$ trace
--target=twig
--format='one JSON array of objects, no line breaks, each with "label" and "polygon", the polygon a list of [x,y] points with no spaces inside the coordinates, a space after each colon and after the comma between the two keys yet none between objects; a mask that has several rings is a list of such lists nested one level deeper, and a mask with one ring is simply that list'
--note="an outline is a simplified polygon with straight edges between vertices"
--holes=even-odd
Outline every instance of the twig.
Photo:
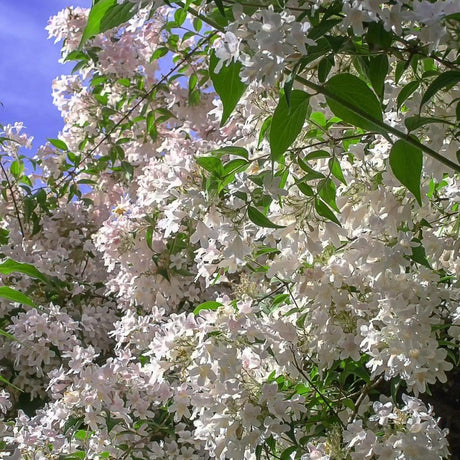
[{"label": "twig", "polygon": [[[151,96],[158,87],[162,84],[179,68],[193,56],[196,51],[206,42],[210,40],[218,32],[212,32],[209,36],[202,40],[167,73],[145,94],[141,97],[103,137],[91,150],[88,151],[80,161],[80,164],[94,153],[104,142],[108,140],[115,131],[147,98]],[[68,177],[64,175],[56,185],[56,189]],[[74,169],[67,174],[75,175],[74,176],[78,174]]]},{"label": "twig", "polygon": [[343,428],[345,425],[339,416],[337,412],[330,403],[327,397],[323,395],[316,385],[312,381],[309,376],[305,373],[299,364],[293,349],[292,344],[290,348],[294,359],[295,366],[302,376],[306,379],[309,384],[321,398],[340,423]]},{"label": "twig", "polygon": [[19,210],[15,197],[12,185],[5,169],[2,162],[0,160],[0,166],[2,170],[6,180],[8,188],[10,191],[13,203],[15,210],[15,212],[23,238],[24,238],[25,235],[24,230],[20,216]]},{"label": "twig", "polygon": [[355,408],[352,414],[349,418],[348,423],[352,423],[356,416],[358,412],[360,406],[364,399],[372,388],[376,387],[383,379],[385,377],[382,375],[374,382],[370,382],[367,384],[365,386],[357,400],[355,406]]}]

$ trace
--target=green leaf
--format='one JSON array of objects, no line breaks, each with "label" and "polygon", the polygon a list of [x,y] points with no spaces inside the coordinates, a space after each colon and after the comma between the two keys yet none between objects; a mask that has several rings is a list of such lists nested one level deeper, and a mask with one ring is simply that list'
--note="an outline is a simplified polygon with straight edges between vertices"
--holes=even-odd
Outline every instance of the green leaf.
[{"label": "green leaf", "polygon": [[389,161],[392,171],[395,176],[416,198],[420,206],[422,205],[420,187],[423,159],[422,151],[418,148],[401,139],[396,141],[390,152]]},{"label": "green leaf", "polygon": [[224,170],[223,166],[221,162],[218,158],[214,157],[200,157],[196,159],[196,163],[204,169],[221,178],[224,174]]},{"label": "green leaf", "polygon": [[15,335],[10,334],[2,329],[0,329],[0,335],[9,338],[10,340],[17,341],[19,340],[14,336]]},{"label": "green leaf", "polygon": [[334,115],[346,122],[369,131],[372,131],[385,132],[376,122],[383,122],[383,117],[380,104],[377,98],[364,81],[354,75],[344,73],[332,77],[325,85],[327,102]]},{"label": "green leaf", "polygon": [[247,150],[241,147],[233,146],[228,146],[218,149],[214,150],[211,152],[219,157],[220,157],[224,155],[231,155],[240,156],[246,159],[248,159],[249,154]]},{"label": "green leaf", "polygon": [[443,73],[434,80],[429,86],[423,96],[421,102],[421,107],[427,102],[440,90],[453,85],[460,82],[460,71],[451,70],[453,71],[447,71]]},{"label": "green leaf", "polygon": [[285,226],[278,225],[269,220],[266,216],[254,207],[252,206],[248,206],[248,216],[251,221],[258,226],[262,227],[271,228],[284,228]]},{"label": "green leaf", "polygon": [[222,303],[215,301],[207,301],[197,306],[193,311],[194,315],[196,315],[203,310],[211,310],[216,311],[220,306],[224,305]]},{"label": "green leaf", "polygon": [[0,286],[0,297],[4,298],[11,301],[16,302],[36,308],[35,304],[33,302],[29,297],[22,293],[18,291],[7,286]]},{"label": "green leaf", "polygon": [[196,87],[198,80],[197,74],[195,73],[191,75],[189,79],[189,93],[193,91]]},{"label": "green leaf", "polygon": [[296,183],[296,184],[300,191],[307,196],[314,196],[314,192],[311,186],[308,185],[301,181],[300,181]]},{"label": "green leaf", "polygon": [[324,174],[320,173],[321,172],[316,171],[307,165],[304,161],[299,158],[297,160],[298,165],[306,172],[307,172],[307,175],[303,177],[303,181],[307,181],[316,179],[320,179],[325,177]]},{"label": "green leaf", "polygon": [[78,440],[83,441],[88,437],[89,433],[85,430],[79,430],[74,434],[74,438]]},{"label": "green leaf", "polygon": [[380,54],[376,56],[371,56],[369,62],[369,78],[376,93],[382,100],[384,93],[384,87],[386,76],[388,72],[389,68],[388,57],[384,54]]},{"label": "green leaf", "polygon": [[202,20],[196,17],[193,20],[193,25],[194,29],[198,32],[201,30],[203,22],[202,21]]},{"label": "green leaf", "polygon": [[297,451],[298,447],[296,446],[293,446],[289,447],[282,452],[279,458],[281,460],[289,460],[293,458],[296,458],[292,455]]},{"label": "green leaf", "polygon": [[336,201],[336,187],[333,181],[328,178],[322,179],[324,180],[319,181],[317,189],[318,190],[318,194],[322,199],[326,203],[333,209],[338,212],[340,212],[337,206]]},{"label": "green leaf", "polygon": [[270,116],[266,119],[265,119],[261,127],[258,140],[257,148],[259,148],[261,143],[265,136],[268,130],[268,132],[269,132],[271,125],[272,120],[272,116]]},{"label": "green leaf", "polygon": [[321,199],[317,198],[316,200],[315,198],[315,209],[319,216],[324,217],[324,218],[333,222],[340,226],[341,225],[337,218],[334,214],[329,208]]},{"label": "green leaf", "polygon": [[297,66],[296,67],[288,77],[285,82],[283,89],[284,90],[284,94],[288,108],[290,105],[290,100],[293,88],[293,85],[295,81],[296,74],[296,70]]},{"label": "green leaf", "polygon": [[406,71],[410,64],[410,61],[399,61],[396,66],[395,71],[395,82],[397,85],[399,81],[404,72]]},{"label": "green leaf", "polygon": [[221,15],[225,18],[226,18],[226,16],[224,6],[222,0],[215,0],[214,2],[216,5]]},{"label": "green leaf", "polygon": [[277,255],[280,251],[277,249],[272,247],[266,246],[259,246],[257,250],[254,253],[254,257],[256,257],[256,258],[262,255],[274,253],[277,253]]},{"label": "green leaf", "polygon": [[186,10],[182,8],[178,8],[175,12],[174,14],[174,18],[177,26],[181,26],[185,21],[187,16],[187,14]]},{"label": "green leaf", "polygon": [[59,457],[59,460],[84,460],[86,457],[86,455],[84,451],[76,450],[78,451],[72,452],[74,453],[64,455]]},{"label": "green leaf", "polygon": [[325,115],[321,112],[313,112],[310,116],[310,120],[318,125],[322,127],[326,127],[327,121]]},{"label": "green leaf", "polygon": [[329,168],[333,176],[335,177],[341,182],[345,185],[346,185],[346,181],[343,175],[343,174],[339,160],[338,161],[336,157],[329,159]]},{"label": "green leaf", "polygon": [[121,169],[124,173],[126,179],[129,183],[131,181],[134,175],[134,169],[133,165],[126,161],[121,161],[120,165]]},{"label": "green leaf", "polygon": [[440,118],[428,117],[422,117],[418,115],[414,115],[416,116],[409,117],[404,120],[405,125],[409,132],[417,129],[427,124],[437,123],[444,124],[448,124],[453,125],[448,121]]},{"label": "green leaf", "polygon": [[134,4],[128,1],[118,4],[116,0],[101,0],[94,4],[90,11],[87,24],[83,32],[82,38],[78,48],[81,49],[87,40],[98,34],[118,26],[124,23],[133,17],[136,11]]},{"label": "green leaf", "polygon": [[146,233],[146,241],[147,245],[151,251],[155,251],[153,249],[152,243],[153,239],[154,228],[151,226],[147,228]]},{"label": "green leaf", "polygon": [[321,83],[325,82],[330,71],[335,63],[333,55],[328,55],[321,60],[318,65],[318,79]]},{"label": "green leaf", "polygon": [[421,244],[420,246],[412,247],[412,252],[411,259],[417,263],[423,265],[431,270],[432,268],[427,258],[425,249]]},{"label": "green leaf", "polygon": [[305,160],[310,160],[326,158],[330,158],[331,154],[328,152],[324,150],[318,150],[309,153],[305,156]]},{"label": "green leaf", "polygon": [[65,142],[59,139],[52,139],[48,138],[47,140],[54,146],[59,149],[65,151],[69,150],[68,149],[68,147]]},{"label": "green leaf", "polygon": [[301,90],[294,90],[291,94],[289,107],[285,98],[282,94],[274,113],[271,124],[269,140],[270,144],[272,160],[277,161],[281,160],[285,151],[295,140],[302,129],[308,112],[309,107],[308,103],[309,95]]},{"label": "green leaf", "polygon": [[419,86],[419,82],[417,81],[411,81],[406,85],[402,88],[398,95],[397,100],[397,107],[398,111],[399,109],[402,105],[410,96],[413,92],[417,90]]},{"label": "green leaf", "polygon": [[224,165],[224,174],[225,176],[239,172],[243,171],[244,170],[248,167],[250,163],[243,159],[239,158],[230,161]]},{"label": "green leaf", "polygon": [[221,123],[222,127],[230,116],[247,87],[248,86],[241,82],[239,74],[242,64],[238,62],[232,62],[227,65],[222,67],[218,73],[214,72],[219,60],[213,51],[210,58],[210,62],[209,73],[215,90],[221,99],[223,106],[223,111]]},{"label": "green leaf", "polygon": [[24,390],[21,389],[10,382],[7,379],[0,375],[0,382],[4,383],[21,392],[21,394]]},{"label": "green leaf", "polygon": [[380,22],[371,22],[368,26],[366,35],[365,36],[366,40],[369,45],[370,50],[374,51],[381,50],[386,50],[391,47],[393,36],[392,31],[386,31],[382,23]]},{"label": "green leaf", "polygon": [[24,165],[23,161],[19,160],[16,160],[11,163],[10,170],[11,173],[17,181],[22,175],[24,170]]},{"label": "green leaf", "polygon": [[155,50],[150,59],[149,62],[152,62],[164,56],[169,52],[168,48],[164,47],[160,47]]},{"label": "green leaf", "polygon": [[22,273],[34,278],[38,279],[48,284],[51,283],[47,276],[42,273],[31,264],[17,262],[11,259],[7,259],[7,260],[0,264],[0,273],[3,274],[8,275],[14,272]]}]

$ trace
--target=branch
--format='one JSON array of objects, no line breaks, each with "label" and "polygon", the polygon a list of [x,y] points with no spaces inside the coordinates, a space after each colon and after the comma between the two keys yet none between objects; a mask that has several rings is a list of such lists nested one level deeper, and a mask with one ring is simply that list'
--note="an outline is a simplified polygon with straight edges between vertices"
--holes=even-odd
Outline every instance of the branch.
[{"label": "branch", "polygon": [[[460,172],[460,166],[448,159],[444,157],[437,152],[405,133],[393,127],[382,121],[376,119],[370,116],[364,111],[338,96],[334,94],[322,85],[318,85],[297,75],[295,80],[313,90],[340,104],[354,113],[380,127],[388,133],[390,133],[421,150],[433,158],[457,172]],[[290,74],[289,70],[285,69],[285,74]]]},{"label": "branch", "polygon": [[0,166],[5,177],[7,184],[7,186],[10,191],[15,211],[16,216],[18,221],[23,239],[25,235],[24,230],[20,216],[19,210],[15,197],[12,184],[11,183],[2,162],[0,160]]},{"label": "branch", "polygon": [[[431,157],[444,164],[455,171],[460,173],[460,166],[448,159],[444,157],[429,147],[423,144],[407,134],[381,121],[375,119],[359,108],[328,91],[323,85],[318,85],[295,74],[295,80],[300,83],[332,100],[336,101],[354,113],[380,127],[388,133],[390,133],[412,145],[420,149]],[[225,32],[225,28],[219,25],[212,20],[200,14],[194,9],[189,7],[188,11],[195,16],[199,18],[212,27],[221,32]],[[284,73],[288,75],[293,74],[290,70],[286,68]],[[175,2],[180,6],[184,7],[185,5],[181,2]]]},{"label": "branch", "polygon": [[[178,69],[205,43],[211,39],[217,32],[212,32],[209,36],[202,40],[190,51],[167,73],[144,95],[137,101],[107,133],[103,137],[93,148],[88,151],[80,161],[80,164],[94,153],[104,142],[108,140],[115,131],[140,105],[143,102],[153,94],[156,89],[157,89]],[[56,184],[55,188],[59,187],[61,184],[68,176],[63,176]],[[67,173],[74,176],[79,174],[74,170]]]},{"label": "branch", "polygon": [[292,345],[290,348],[294,359],[294,363],[297,369],[301,375],[305,378],[308,383],[315,391],[321,398],[334,415],[343,428],[345,425],[339,416],[337,412],[333,407],[330,402],[328,398],[321,393],[321,392],[309,377],[303,370],[300,366],[298,362],[294,350]]}]

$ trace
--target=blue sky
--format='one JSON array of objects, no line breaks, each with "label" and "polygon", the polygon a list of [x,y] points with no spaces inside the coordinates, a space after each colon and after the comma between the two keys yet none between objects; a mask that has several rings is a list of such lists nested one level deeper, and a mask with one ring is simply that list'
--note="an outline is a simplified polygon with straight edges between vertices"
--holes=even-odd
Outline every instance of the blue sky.
[{"label": "blue sky", "polygon": [[48,40],[46,28],[49,17],[67,6],[76,6],[91,7],[91,0],[1,0],[0,28],[1,61],[0,70],[0,103],[0,124],[7,124],[22,120],[28,134],[34,136],[34,151],[49,138],[55,138],[62,125],[60,114],[52,104],[51,85],[54,78],[60,75],[70,73],[73,64],[64,65],[57,63],[60,56],[60,44],[54,45],[54,40]]}]

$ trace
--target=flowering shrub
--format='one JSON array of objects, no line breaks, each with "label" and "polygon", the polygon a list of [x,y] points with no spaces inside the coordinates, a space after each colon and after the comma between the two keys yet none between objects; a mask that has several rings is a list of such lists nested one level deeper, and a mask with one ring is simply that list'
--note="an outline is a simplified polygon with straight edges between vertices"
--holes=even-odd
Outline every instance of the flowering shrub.
[{"label": "flowering shrub", "polygon": [[76,62],[74,73],[54,81],[53,96],[66,127],[30,159],[21,152],[31,141],[19,124],[3,127],[1,138],[1,300],[1,459],[83,459],[440,459],[449,457],[448,433],[435,414],[441,393],[450,391],[458,371],[460,330],[459,283],[460,70],[459,66],[460,4],[452,0],[235,2],[231,0],[172,2],[98,0],[91,9],[66,8],[48,23],[50,36],[63,41],[62,60]]}]

